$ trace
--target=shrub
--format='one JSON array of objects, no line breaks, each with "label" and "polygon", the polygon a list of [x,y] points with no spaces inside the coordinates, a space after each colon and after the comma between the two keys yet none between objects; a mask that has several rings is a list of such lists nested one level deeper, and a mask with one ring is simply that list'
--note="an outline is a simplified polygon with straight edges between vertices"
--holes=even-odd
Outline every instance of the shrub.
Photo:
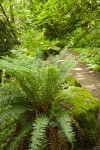
[{"label": "shrub", "polygon": [[67,149],[66,139],[69,143],[73,144],[74,135],[73,130],[71,124],[70,118],[67,113],[63,108],[59,107],[54,107],[53,105],[55,98],[59,93],[62,87],[62,84],[65,76],[68,71],[74,64],[72,60],[68,58],[67,60],[58,67],[55,65],[48,62],[44,62],[43,60],[37,59],[30,56],[19,55],[12,58],[6,57],[0,61],[0,68],[4,69],[13,76],[13,80],[12,78],[10,83],[7,82],[0,87],[0,132],[1,142],[0,140],[1,149],[7,149],[11,150],[18,149],[23,150],[21,149],[28,150],[26,149],[35,150],[41,150],[46,148],[52,150],[60,149],[60,150],[64,147],[65,150]]}]

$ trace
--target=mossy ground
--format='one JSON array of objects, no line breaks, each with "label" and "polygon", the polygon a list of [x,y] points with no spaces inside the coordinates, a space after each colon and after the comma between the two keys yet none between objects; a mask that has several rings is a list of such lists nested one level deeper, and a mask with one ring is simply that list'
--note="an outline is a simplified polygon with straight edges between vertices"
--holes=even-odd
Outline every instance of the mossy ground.
[{"label": "mossy ground", "polygon": [[64,107],[72,117],[73,123],[74,128],[76,133],[76,137],[75,148],[78,150],[79,147],[81,146],[85,148],[86,149],[94,145],[96,141],[97,135],[97,117],[99,109],[100,104],[99,100],[93,97],[91,93],[87,90],[80,87],[70,86],[69,88],[62,91],[57,98],[63,105]]}]

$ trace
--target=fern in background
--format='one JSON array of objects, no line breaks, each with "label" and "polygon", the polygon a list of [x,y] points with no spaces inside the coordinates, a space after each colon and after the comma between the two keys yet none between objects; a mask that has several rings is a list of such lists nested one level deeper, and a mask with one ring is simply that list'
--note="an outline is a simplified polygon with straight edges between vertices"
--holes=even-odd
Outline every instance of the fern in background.
[{"label": "fern in background", "polygon": [[[65,145],[65,149],[67,149],[66,138],[68,142],[72,143],[74,139],[74,135],[71,123],[70,118],[64,108],[56,107],[56,108],[52,105],[56,97],[60,92],[62,88],[62,84],[65,76],[75,63],[71,58],[66,59],[62,64],[58,63],[59,58],[57,58],[50,63],[49,61],[44,61],[40,59],[36,59],[35,57],[27,56],[23,54],[17,54],[14,58],[6,57],[0,60],[0,68],[5,69],[7,73],[10,73],[11,77],[10,81],[0,86],[0,134],[1,142],[0,140],[1,149],[12,150],[18,149],[23,150],[37,150],[48,149],[56,150],[56,148],[60,150],[62,149],[63,145]],[[55,137],[53,136],[55,132]]]}]

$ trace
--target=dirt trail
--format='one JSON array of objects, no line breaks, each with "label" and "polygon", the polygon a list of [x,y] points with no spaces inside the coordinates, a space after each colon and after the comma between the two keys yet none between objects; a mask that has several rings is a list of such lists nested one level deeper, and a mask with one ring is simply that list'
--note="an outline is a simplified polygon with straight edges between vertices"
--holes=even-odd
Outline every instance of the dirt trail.
[{"label": "dirt trail", "polygon": [[93,95],[94,96],[100,99],[100,72],[93,71],[93,70],[88,67],[90,66],[80,63],[78,63],[76,67],[75,67],[71,73],[81,84],[82,86],[83,87],[89,90],[90,90]]},{"label": "dirt trail", "polygon": [[[98,98],[99,100],[100,98],[100,72],[94,71],[93,70],[89,68],[89,66],[79,62],[76,67],[72,70],[71,75],[72,75],[81,83],[82,87],[88,89],[90,92],[91,90],[91,92],[93,96]],[[98,137],[96,146],[90,150],[100,150],[100,113],[99,111],[98,120],[98,126],[99,124],[98,133]],[[73,52],[66,51],[66,56],[63,57],[65,57],[70,55],[71,54],[72,54],[72,56],[76,59],[78,55],[76,53],[72,53]]]}]

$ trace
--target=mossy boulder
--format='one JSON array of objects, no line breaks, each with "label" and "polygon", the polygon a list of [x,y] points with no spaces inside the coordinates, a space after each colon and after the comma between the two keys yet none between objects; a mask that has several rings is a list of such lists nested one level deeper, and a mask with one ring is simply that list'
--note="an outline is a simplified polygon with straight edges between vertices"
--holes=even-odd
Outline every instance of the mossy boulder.
[{"label": "mossy boulder", "polygon": [[78,150],[79,150],[79,147],[82,147],[86,149],[91,147],[91,146],[95,145],[96,140],[97,136],[97,117],[99,109],[100,103],[100,101],[96,98],[93,97],[91,93],[87,90],[80,87],[76,87],[72,86],[62,91],[57,98],[58,103],[60,102],[62,106],[72,117],[75,133],[76,131],[76,136],[75,149]]},{"label": "mossy boulder", "polygon": [[66,76],[64,79],[63,88],[66,89],[70,86],[82,87],[81,86],[81,84],[73,77],[69,75],[70,76]]}]

